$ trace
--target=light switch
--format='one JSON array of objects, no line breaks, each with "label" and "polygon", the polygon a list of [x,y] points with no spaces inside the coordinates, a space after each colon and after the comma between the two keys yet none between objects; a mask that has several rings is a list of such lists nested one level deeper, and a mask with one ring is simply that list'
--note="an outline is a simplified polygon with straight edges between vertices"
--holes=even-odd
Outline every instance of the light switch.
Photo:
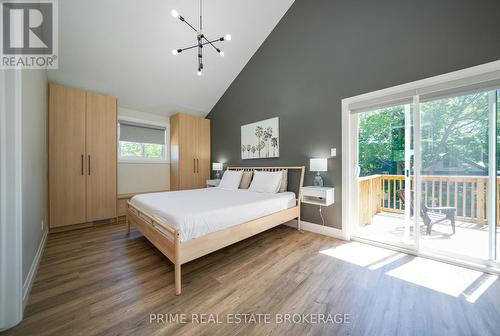
[{"label": "light switch", "polygon": [[332,157],[336,157],[336,148],[331,148],[331,155]]}]

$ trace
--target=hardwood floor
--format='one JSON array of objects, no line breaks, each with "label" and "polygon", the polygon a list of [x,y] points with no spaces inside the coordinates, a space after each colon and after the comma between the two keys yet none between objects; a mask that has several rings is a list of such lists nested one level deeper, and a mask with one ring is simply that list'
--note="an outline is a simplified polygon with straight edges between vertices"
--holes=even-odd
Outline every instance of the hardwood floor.
[{"label": "hardwood floor", "polygon": [[[357,243],[345,242],[308,232],[301,234],[289,227],[280,226],[189,263],[183,266],[183,295],[174,296],[173,265],[135,230],[127,237],[123,223],[65,232],[50,234],[25,314],[25,320],[14,328],[6,331],[6,335],[292,335],[494,335],[500,330],[500,281],[492,276]],[[221,324],[191,323],[191,314],[217,314],[221,320],[235,313],[270,314],[271,323]],[[324,323],[276,323],[276,314],[286,313],[311,314],[349,314],[349,323],[340,324]],[[187,314],[187,323],[150,323],[150,313],[169,314]],[[411,270],[417,266],[424,269]]]}]

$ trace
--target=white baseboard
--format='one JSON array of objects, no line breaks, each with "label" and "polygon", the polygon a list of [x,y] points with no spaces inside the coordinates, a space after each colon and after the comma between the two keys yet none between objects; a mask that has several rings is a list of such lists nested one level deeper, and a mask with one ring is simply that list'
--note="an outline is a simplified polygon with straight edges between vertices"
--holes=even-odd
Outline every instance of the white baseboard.
[{"label": "white baseboard", "polygon": [[37,250],[26,279],[23,285],[23,311],[27,302],[35,279],[39,264],[41,260],[46,242],[48,235],[48,228],[45,228],[43,235]]},{"label": "white baseboard", "polygon": [[[301,221],[301,226],[302,230],[303,230],[320,234],[343,240],[344,238],[344,234],[343,236],[342,230],[335,228],[321,225],[308,222],[304,221]],[[285,225],[295,228],[296,228],[296,221],[291,221],[293,222],[289,222]]]}]

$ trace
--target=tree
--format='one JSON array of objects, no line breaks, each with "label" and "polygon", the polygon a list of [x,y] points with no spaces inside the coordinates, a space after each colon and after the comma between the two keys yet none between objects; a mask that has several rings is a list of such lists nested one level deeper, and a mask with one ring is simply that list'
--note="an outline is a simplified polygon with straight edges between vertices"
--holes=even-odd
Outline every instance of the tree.
[{"label": "tree", "polygon": [[370,175],[380,173],[396,173],[392,164],[400,157],[394,157],[394,150],[404,149],[404,135],[401,143],[399,131],[402,127],[404,133],[404,106],[399,106],[376,111],[364,113],[360,115],[359,124],[359,132],[358,136],[359,142],[359,163],[362,176]]},{"label": "tree", "polygon": [[[463,174],[467,174],[467,166],[474,167],[476,172],[482,168],[483,174],[487,174],[488,166],[488,93],[476,93],[468,95],[438,99],[421,103],[421,145],[422,171],[427,174],[432,174],[436,170],[443,158],[452,158],[464,164],[459,167]],[[359,162],[362,175],[370,175],[380,173],[402,174],[404,166],[404,105],[376,110],[360,114],[359,121]],[[500,135],[497,136],[500,143]]]},{"label": "tree", "polygon": [[269,157],[269,151],[270,139],[272,138],[273,132],[273,131],[272,127],[267,127],[264,131],[263,137],[264,135],[264,140],[266,143],[266,157]]},{"label": "tree", "polygon": [[[261,153],[261,150],[265,148],[265,144],[264,140],[261,140],[257,146],[257,148],[259,151],[259,153]],[[259,155],[260,158],[260,154]]]},{"label": "tree", "polygon": [[[484,154],[488,153],[488,93],[477,93],[468,95],[437,100],[432,101],[421,104],[422,136],[422,170],[431,169],[445,155],[450,155],[458,156],[460,161],[481,162]],[[487,161],[485,167],[485,174],[487,171]]]},{"label": "tree", "polygon": [[273,156],[276,156],[276,149],[278,145],[278,139],[277,137],[273,137],[271,140],[271,145],[273,149]]},{"label": "tree", "polygon": [[255,136],[256,136],[258,141],[257,142],[258,152],[259,158],[261,157],[260,144],[260,142],[264,132],[263,127],[259,126],[257,126],[255,130]]}]

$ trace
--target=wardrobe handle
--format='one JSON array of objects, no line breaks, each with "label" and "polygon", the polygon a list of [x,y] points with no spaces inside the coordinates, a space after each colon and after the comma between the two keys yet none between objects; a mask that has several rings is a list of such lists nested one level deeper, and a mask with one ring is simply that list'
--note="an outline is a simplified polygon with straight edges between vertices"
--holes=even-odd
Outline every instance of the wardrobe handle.
[{"label": "wardrobe handle", "polygon": [[81,174],[83,177],[84,173],[84,156],[82,153],[81,158]]},{"label": "wardrobe handle", "polygon": [[193,159],[193,173],[196,173],[196,159]]},{"label": "wardrobe handle", "polygon": [[90,177],[91,173],[91,157],[92,156],[88,155],[88,174]]},{"label": "wardrobe handle", "polygon": [[197,160],[197,173],[199,173],[199,159],[195,159]]}]

